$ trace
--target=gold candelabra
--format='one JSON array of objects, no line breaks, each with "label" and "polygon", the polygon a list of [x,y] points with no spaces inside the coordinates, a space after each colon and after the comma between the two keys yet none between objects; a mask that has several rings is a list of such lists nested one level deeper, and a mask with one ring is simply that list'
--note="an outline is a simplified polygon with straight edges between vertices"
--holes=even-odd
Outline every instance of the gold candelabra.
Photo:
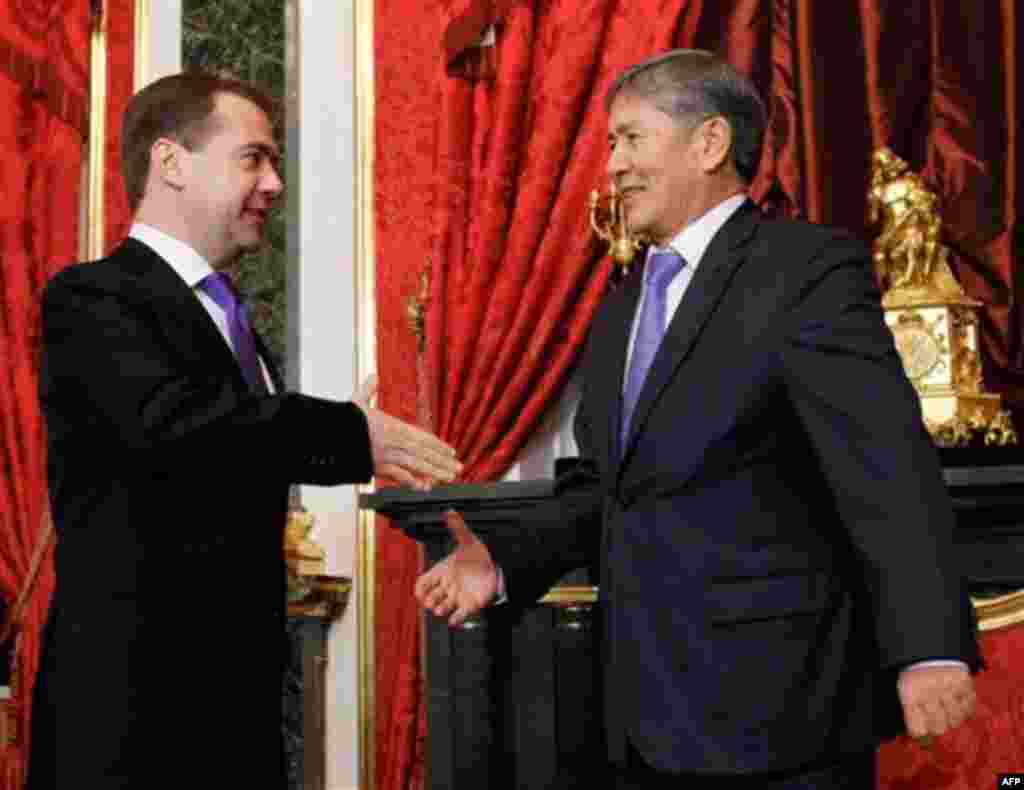
[{"label": "gold candelabra", "polygon": [[637,252],[643,245],[643,241],[631,234],[621,195],[612,181],[607,194],[603,196],[598,188],[590,193],[590,223],[594,231],[601,239],[609,244],[609,252],[613,259],[627,272]]}]

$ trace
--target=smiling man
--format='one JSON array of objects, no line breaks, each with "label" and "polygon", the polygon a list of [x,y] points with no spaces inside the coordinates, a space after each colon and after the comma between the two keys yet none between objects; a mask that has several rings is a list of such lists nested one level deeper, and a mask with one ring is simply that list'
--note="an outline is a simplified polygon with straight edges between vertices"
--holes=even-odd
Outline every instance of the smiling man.
[{"label": "smiling man", "polygon": [[556,504],[511,532],[478,540],[455,513],[448,518],[459,548],[418,580],[415,593],[427,608],[457,624],[502,593],[514,602],[534,602],[567,570],[599,557],[607,740],[618,788],[748,788],[752,790],[872,790],[876,743],[903,728],[916,736],[937,735],[961,724],[975,709],[972,671],[979,665],[970,603],[952,551],[953,512],[917,401],[884,322],[868,249],[844,233],[797,221],[768,219],[745,194],[758,165],[765,122],[764,106],[751,82],[713,53],[678,49],[626,69],[609,91],[609,175],[623,195],[630,226],[652,242],[645,261],[609,295],[594,320],[581,364],[583,385],[575,429],[582,462],[558,482]]},{"label": "smiling man", "polygon": [[58,534],[57,581],[35,698],[29,784],[33,790],[173,788],[285,787],[281,713],[285,594],[283,539],[289,485],[360,482],[380,473],[418,487],[452,479],[460,467],[448,445],[371,407],[369,390],[359,402],[336,402],[287,392],[225,271],[242,253],[260,246],[268,211],[283,190],[268,98],[248,85],[201,74],[181,74],[158,80],[133,97],[124,118],[122,160],[128,197],[136,219],[129,236],[106,260],[69,267],[49,282],[44,296],[41,400],[48,427],[50,498]]}]

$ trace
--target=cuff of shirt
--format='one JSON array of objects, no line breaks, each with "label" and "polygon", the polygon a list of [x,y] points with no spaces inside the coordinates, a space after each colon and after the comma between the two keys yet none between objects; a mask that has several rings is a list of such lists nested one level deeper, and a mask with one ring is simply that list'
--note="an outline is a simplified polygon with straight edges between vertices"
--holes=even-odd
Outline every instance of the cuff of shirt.
[{"label": "cuff of shirt", "polygon": [[960,667],[968,670],[968,665],[964,661],[952,659],[932,659],[913,663],[906,666],[902,671],[911,671],[917,669],[939,666]]},{"label": "cuff of shirt", "polygon": [[498,605],[506,603],[508,601],[508,597],[506,593],[505,578],[502,570],[500,566],[496,567],[497,577],[497,593],[492,605]]}]

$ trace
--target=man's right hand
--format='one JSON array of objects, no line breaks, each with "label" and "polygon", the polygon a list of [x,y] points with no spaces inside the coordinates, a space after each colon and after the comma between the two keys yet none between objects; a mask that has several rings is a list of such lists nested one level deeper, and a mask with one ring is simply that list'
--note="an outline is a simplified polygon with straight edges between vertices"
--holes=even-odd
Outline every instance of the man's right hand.
[{"label": "man's right hand", "polygon": [[498,594],[498,572],[487,547],[474,535],[458,512],[451,510],[446,515],[447,526],[457,544],[454,551],[418,578],[415,587],[415,596],[420,603],[439,617],[447,617],[450,626],[459,626],[469,617],[494,601]]},{"label": "man's right hand", "polygon": [[377,391],[376,376],[370,376],[364,383],[354,402],[363,410],[368,423],[374,471],[375,476],[387,477],[421,490],[429,489],[435,482],[450,482],[462,471],[462,464],[457,460],[454,448],[430,433],[387,414],[373,407],[372,403]]}]

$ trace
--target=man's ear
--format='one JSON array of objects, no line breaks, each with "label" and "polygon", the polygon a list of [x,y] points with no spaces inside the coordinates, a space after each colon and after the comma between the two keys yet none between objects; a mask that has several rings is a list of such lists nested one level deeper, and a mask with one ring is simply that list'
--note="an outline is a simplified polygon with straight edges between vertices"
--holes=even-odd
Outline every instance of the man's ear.
[{"label": "man's ear", "polygon": [[710,173],[715,172],[730,161],[730,153],[732,145],[732,129],[728,121],[723,116],[713,116],[702,123],[698,131],[700,143],[699,151],[704,172]]},{"label": "man's ear", "polygon": [[183,189],[185,184],[184,169],[188,166],[183,157],[184,151],[180,144],[168,138],[159,138],[153,144],[150,150],[151,174],[170,187],[177,190]]}]

